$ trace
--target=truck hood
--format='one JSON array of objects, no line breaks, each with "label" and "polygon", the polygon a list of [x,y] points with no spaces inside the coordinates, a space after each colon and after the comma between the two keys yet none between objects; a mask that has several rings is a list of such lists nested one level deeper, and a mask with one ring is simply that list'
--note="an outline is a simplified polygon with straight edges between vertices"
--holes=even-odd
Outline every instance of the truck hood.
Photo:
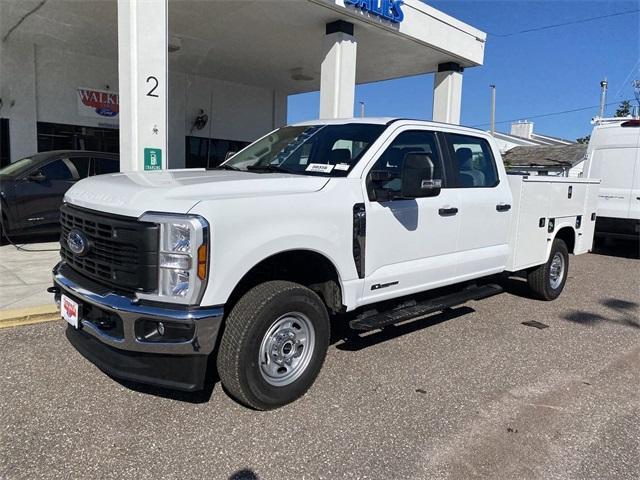
[{"label": "truck hood", "polygon": [[91,177],[77,183],[65,194],[65,202],[85,208],[123,215],[137,217],[146,212],[151,211],[173,213],[186,213],[201,201],[232,198],[271,196],[314,192],[323,188],[330,178],[274,173],[259,173],[216,170],[188,169],[190,170],[169,170],[153,172],[131,172]]}]

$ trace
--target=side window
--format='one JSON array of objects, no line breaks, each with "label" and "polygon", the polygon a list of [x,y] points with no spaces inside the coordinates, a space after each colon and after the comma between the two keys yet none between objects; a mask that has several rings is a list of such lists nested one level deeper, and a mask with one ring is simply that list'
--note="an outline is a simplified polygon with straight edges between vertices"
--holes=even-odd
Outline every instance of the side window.
[{"label": "side window", "polygon": [[89,175],[89,171],[90,161],[89,157],[72,157],[67,160],[72,164],[76,171],[79,179],[84,179]]},{"label": "side window", "polygon": [[47,180],[73,180],[73,176],[71,171],[62,159],[58,159],[46,165],[39,170],[46,176]]},{"label": "side window", "polygon": [[94,158],[94,175],[101,175],[106,174],[115,173],[119,172],[119,161],[112,159],[98,158]]},{"label": "side window", "polygon": [[495,187],[498,183],[498,177],[494,158],[489,143],[484,139],[476,137],[456,134],[446,134],[448,142],[453,154],[454,171],[457,175],[456,187]]},{"label": "side window", "polygon": [[442,159],[438,148],[435,133],[426,131],[413,130],[400,133],[380,157],[368,174],[367,181],[368,187],[385,191],[392,195],[400,193],[401,189],[401,178],[405,160],[409,154],[426,154],[433,164],[433,180],[443,180],[443,174]]}]

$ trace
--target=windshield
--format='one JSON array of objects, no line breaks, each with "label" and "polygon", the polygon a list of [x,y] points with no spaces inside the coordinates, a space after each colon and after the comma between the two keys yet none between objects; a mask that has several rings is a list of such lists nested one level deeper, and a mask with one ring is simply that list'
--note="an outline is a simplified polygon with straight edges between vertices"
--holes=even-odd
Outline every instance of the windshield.
[{"label": "windshield", "polygon": [[225,162],[221,168],[262,173],[280,172],[309,175],[346,176],[386,127],[385,125],[367,124],[344,124],[342,125],[292,126],[284,127],[251,145]]},{"label": "windshield", "polygon": [[19,175],[27,170],[34,164],[34,160],[30,158],[24,158],[8,165],[0,170],[0,175],[4,175],[14,177]]}]

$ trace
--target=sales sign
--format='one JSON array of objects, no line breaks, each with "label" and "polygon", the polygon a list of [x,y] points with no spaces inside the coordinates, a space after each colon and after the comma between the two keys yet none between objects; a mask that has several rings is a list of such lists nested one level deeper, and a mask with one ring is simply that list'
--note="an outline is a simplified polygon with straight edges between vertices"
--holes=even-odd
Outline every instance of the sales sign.
[{"label": "sales sign", "polygon": [[97,118],[117,118],[119,113],[119,97],[118,93],[110,91],[82,88],[77,88],[77,97],[78,113],[83,116]]},{"label": "sales sign", "polygon": [[345,0],[345,5],[355,7],[371,14],[382,18],[388,20],[393,23],[400,24],[404,19],[404,14],[402,10],[403,0]]}]

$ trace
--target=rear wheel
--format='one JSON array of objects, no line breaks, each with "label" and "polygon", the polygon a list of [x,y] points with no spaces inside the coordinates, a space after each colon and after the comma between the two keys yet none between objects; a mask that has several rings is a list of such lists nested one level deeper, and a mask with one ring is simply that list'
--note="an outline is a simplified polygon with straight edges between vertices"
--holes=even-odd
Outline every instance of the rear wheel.
[{"label": "rear wheel", "polygon": [[560,239],[554,239],[548,261],[544,264],[537,267],[528,273],[528,283],[531,289],[539,298],[547,301],[556,299],[561,293],[565,285],[568,273],[569,261],[568,249],[564,241]]},{"label": "rear wheel", "polygon": [[310,289],[295,283],[284,281],[269,281],[253,288],[238,301],[227,319],[217,359],[218,371],[222,383],[229,394],[243,404],[259,410],[273,409],[291,402],[302,396],[313,384],[323,364],[329,342],[329,317],[322,300]]}]

